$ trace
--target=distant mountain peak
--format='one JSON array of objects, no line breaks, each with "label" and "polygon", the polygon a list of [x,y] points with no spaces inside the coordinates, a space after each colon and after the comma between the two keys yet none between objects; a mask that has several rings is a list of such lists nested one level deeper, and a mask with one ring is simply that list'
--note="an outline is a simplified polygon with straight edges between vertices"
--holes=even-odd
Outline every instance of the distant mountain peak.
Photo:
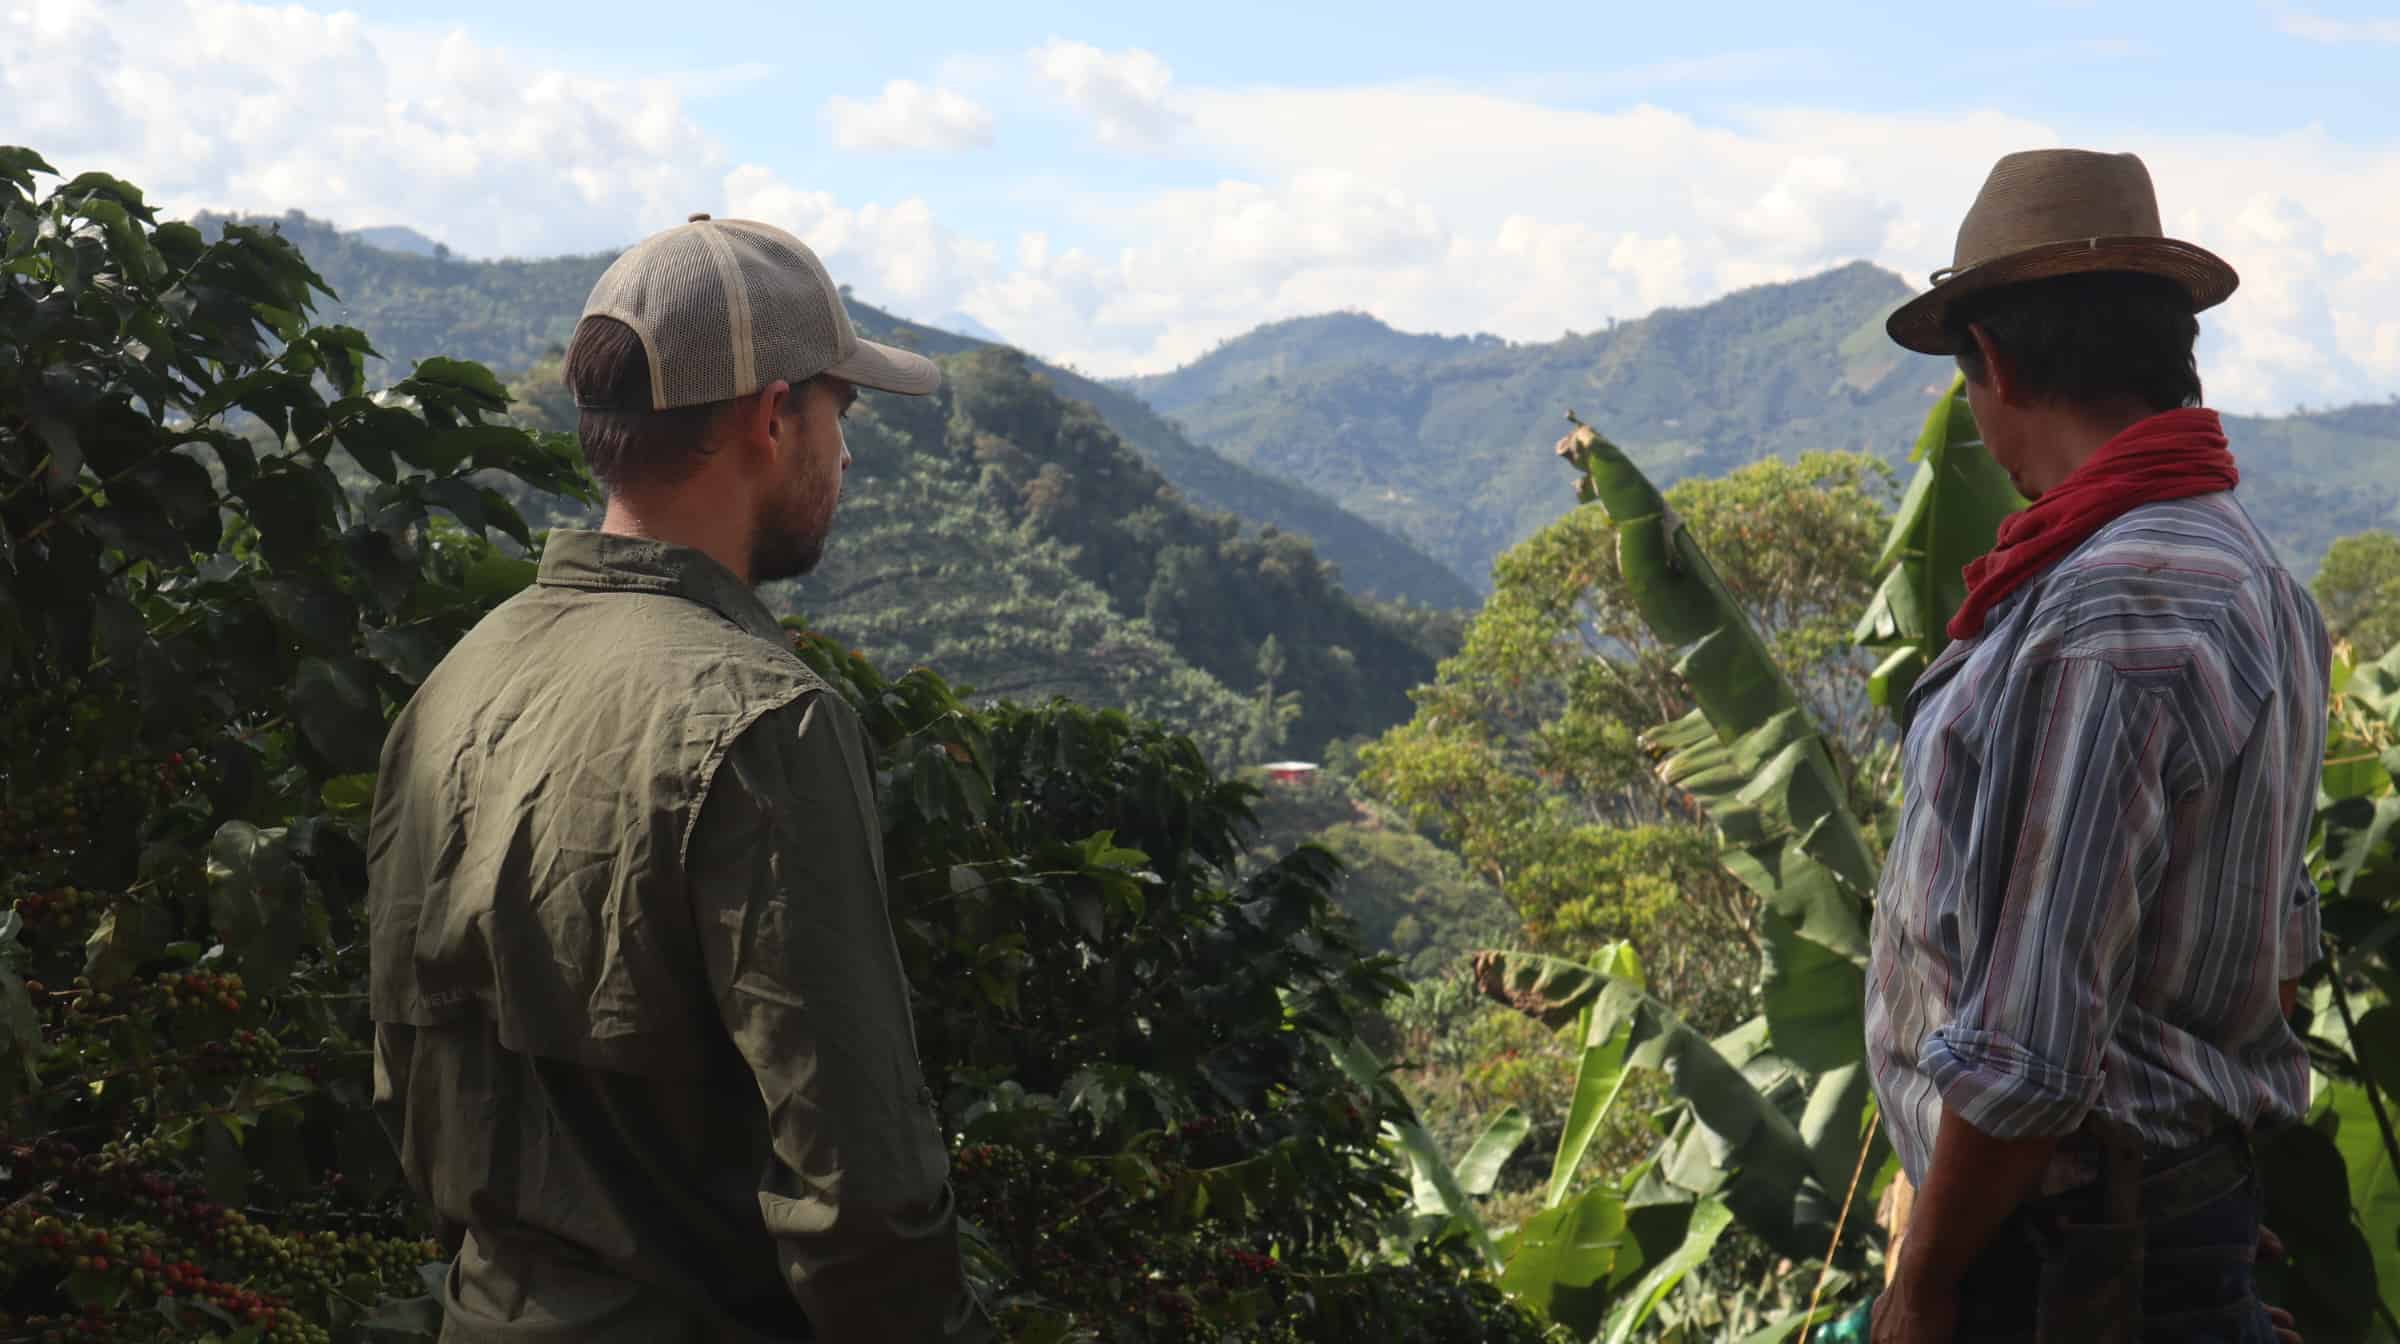
[{"label": "distant mountain peak", "polygon": [[323,248],[329,240],[342,239],[394,255],[448,259],[452,255],[446,245],[416,229],[401,225],[380,225],[346,230],[332,221],[294,209],[279,213],[204,210],[193,215],[190,222],[209,238],[218,235],[227,223],[274,229],[304,248]]},{"label": "distant mountain peak", "polygon": [[448,250],[445,245],[413,228],[396,225],[386,225],[347,230],[351,235],[366,244],[388,251],[424,256],[448,256]]}]

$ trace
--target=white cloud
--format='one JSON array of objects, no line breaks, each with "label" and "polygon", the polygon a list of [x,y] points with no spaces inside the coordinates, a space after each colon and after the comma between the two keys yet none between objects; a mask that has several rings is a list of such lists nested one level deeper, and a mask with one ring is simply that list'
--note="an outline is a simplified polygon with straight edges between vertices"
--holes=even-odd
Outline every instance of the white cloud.
[{"label": "white cloud", "polygon": [[722,184],[727,217],[758,219],[789,230],[817,251],[838,283],[854,286],[864,298],[916,310],[987,281],[997,271],[997,250],[988,243],[955,235],[939,226],[928,203],[915,197],[891,205],[846,206],[828,193],[795,188],[764,167],[746,164],[729,173]]},{"label": "white cloud", "polygon": [[2351,42],[2400,43],[2400,19],[2390,18],[2362,19],[2344,19],[2284,8],[2276,13],[2276,27],[2284,33],[2320,43],[2335,44]]},{"label": "white cloud", "polygon": [[1110,52],[1082,42],[1053,38],[1031,54],[1036,75],[1089,120],[1100,143],[1116,148],[1141,149],[1159,146],[1172,137],[1180,119],[1171,91],[1172,73],[1164,61],[1147,50],[1132,48]]},{"label": "white cloud", "polygon": [[170,209],[302,210],[344,222],[414,221],[471,256],[605,249],[707,206],[724,172],[721,150],[691,118],[669,80],[609,81],[566,72],[475,42],[462,32],[405,34],[375,28],[353,16],[212,0],[131,0],[103,6],[83,0],[24,0],[0,12],[0,105],[11,109],[7,137],[37,147],[69,173],[95,167],[126,176]]},{"label": "white cloud", "polygon": [[[541,255],[616,247],[697,210],[775,220],[811,241],[862,298],[918,315],[962,311],[1039,352],[1103,374],[1162,369],[1265,320],[1360,307],[1402,327],[1539,340],[1864,258],[1918,282],[1948,258],[1958,218],[2002,152],[2069,142],[2140,150],[2154,172],[2169,230],[2222,252],[2243,274],[2242,290],[2204,319],[2203,367],[2213,401],[2235,411],[2378,399],[2400,388],[2400,150],[2340,142],[2319,128],[2268,135],[2117,136],[1990,113],[1882,118],[1816,106],[1751,109],[1711,125],[1654,105],[1599,111],[1553,106],[1515,88],[1180,89],[1157,56],[1054,40],[1034,55],[1043,85],[1083,112],[1097,141],[1130,149],[1175,148],[1168,188],[1120,186],[1104,158],[1044,164],[1037,226],[996,232],[943,203],[948,179],[882,202],[846,198],[733,158],[693,115],[694,99],[755,69],[636,80],[598,78],[448,31],[394,31],[348,16],[217,0],[17,0],[0,10],[0,104],[12,113],[4,137],[37,147],[68,172],[104,168],[139,183],[168,208],[302,209],[347,225],[407,223],[470,255]],[[999,98],[995,71],[953,58],[921,87],[896,84],[832,117],[854,144],[935,145],[990,121],[943,105],[943,91]]]},{"label": "white cloud", "polygon": [[[1167,368],[1265,320],[1363,306],[1400,327],[1540,340],[1863,258],[1918,283],[1949,259],[1957,221],[2001,153],[2066,141],[2058,127],[1992,113],[1897,119],[1802,107],[1755,112],[1731,126],[1706,126],[1654,106],[1597,114],[1454,90],[1190,91],[1186,140],[1247,170],[1204,187],[1058,203],[1059,220],[1086,226],[1077,247],[1038,234],[983,247],[930,226],[901,231],[896,211],[858,213],[887,220],[872,241],[855,222],[842,236],[866,274],[957,288],[909,298],[965,311],[1040,352],[1104,373]],[[2214,404],[2252,412],[2380,398],[2400,387],[2400,153],[2344,145],[2317,130],[2270,136],[2148,137],[2134,145],[2153,169],[2169,230],[2222,252],[2244,275],[2240,292],[2204,319],[2203,369]],[[906,264],[873,261],[877,247],[901,250]]]},{"label": "white cloud", "polygon": [[825,113],[837,146],[846,150],[875,151],[944,151],[986,146],[993,141],[991,112],[967,96],[945,88],[924,86],[908,79],[892,80],[874,100],[857,100],[838,96],[829,100]]}]

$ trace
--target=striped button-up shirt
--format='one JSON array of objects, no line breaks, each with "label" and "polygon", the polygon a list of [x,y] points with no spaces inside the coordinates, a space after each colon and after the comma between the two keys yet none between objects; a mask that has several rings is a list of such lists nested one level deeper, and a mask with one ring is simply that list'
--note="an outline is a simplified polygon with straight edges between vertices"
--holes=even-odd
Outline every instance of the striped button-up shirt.
[{"label": "striped button-up shirt", "polygon": [[1866,1027],[1870,1069],[1888,1129],[1911,1181],[1925,1180],[1945,1104],[1984,1133],[2006,1138],[2072,1134],[2095,1106],[2163,1149],[2196,1143],[2229,1120],[2247,1126],[2299,1117],[2309,1097],[2308,1061],[2281,1014],[2277,987],[2316,960],[2319,915],[2305,857],[2323,750],[2330,652],[2314,601],[2284,569],[2232,493],[2143,506],[2116,520],[1993,610],[1980,636],[1950,645],[1911,691],[1903,763],[1906,798],[1878,892]]}]

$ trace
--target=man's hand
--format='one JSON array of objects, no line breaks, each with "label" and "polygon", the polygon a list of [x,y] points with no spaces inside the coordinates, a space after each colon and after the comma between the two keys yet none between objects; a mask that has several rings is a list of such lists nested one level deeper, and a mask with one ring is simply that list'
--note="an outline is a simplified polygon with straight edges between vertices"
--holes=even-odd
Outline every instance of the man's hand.
[{"label": "man's hand", "polygon": [[[2296,1322],[2288,1311],[2270,1304],[2263,1304],[2280,1344],[2302,1344],[2303,1336],[2297,1331]],[[2284,1259],[2287,1250],[2276,1232],[2261,1223],[2257,1245],[2257,1260],[2262,1263],[2277,1263]]]},{"label": "man's hand", "polygon": [[1951,1344],[1956,1328],[1959,1307],[1955,1285],[1931,1284],[1910,1276],[1897,1277],[1876,1300],[1871,1335],[1872,1344]]}]

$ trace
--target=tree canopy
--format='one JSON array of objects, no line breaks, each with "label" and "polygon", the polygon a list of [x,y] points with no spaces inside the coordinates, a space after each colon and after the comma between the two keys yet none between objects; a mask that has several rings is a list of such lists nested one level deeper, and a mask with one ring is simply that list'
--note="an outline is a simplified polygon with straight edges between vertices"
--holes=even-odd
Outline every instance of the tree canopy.
[{"label": "tree canopy", "polygon": [[[1495,593],[1470,624],[1463,647],[1416,696],[1416,715],[1365,752],[1367,786],[1455,845],[1471,869],[1507,896],[1534,947],[1571,953],[1632,936],[1670,1000],[1723,1026],[1738,1018],[1756,948],[1748,896],[1716,863],[1716,844],[1687,795],[1660,780],[1642,732],[1692,708],[1674,659],[1645,626],[1622,582],[1610,521],[1600,509],[1576,509],[1509,551],[1495,567]],[[1686,480],[1667,494],[1679,520],[1711,551],[1730,590],[1752,605],[1776,658],[1834,734],[1862,806],[1875,807],[1887,787],[1885,730],[1867,699],[1868,660],[1849,645],[1849,627],[1872,592],[1892,485],[1889,469],[1863,455],[1813,454],[1794,462],[1764,460],[1717,479]]]}]

